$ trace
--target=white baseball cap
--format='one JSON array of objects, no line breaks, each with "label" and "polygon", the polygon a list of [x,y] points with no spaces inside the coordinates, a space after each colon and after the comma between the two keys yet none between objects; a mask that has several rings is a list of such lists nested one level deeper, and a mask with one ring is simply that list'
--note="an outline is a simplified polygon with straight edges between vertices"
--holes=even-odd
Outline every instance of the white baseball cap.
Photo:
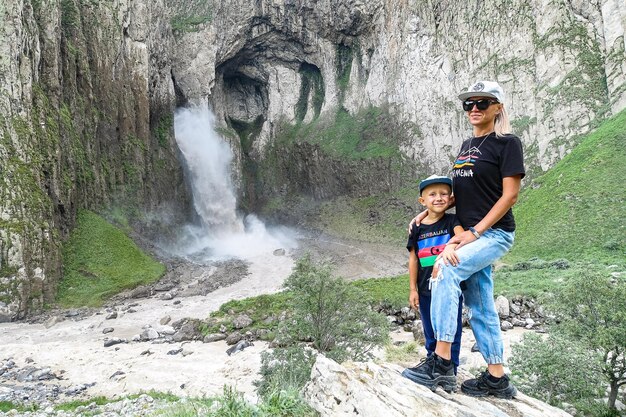
[{"label": "white baseball cap", "polygon": [[487,97],[496,99],[500,103],[504,103],[504,92],[501,86],[497,82],[491,81],[477,81],[467,89],[467,91],[462,93],[458,96],[460,100],[464,101],[465,100],[472,97]]}]

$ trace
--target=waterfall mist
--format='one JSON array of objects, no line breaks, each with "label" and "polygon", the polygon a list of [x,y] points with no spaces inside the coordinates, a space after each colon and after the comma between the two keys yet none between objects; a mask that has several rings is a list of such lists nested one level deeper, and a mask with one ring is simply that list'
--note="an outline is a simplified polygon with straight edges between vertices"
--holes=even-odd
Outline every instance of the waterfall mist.
[{"label": "waterfall mist", "polygon": [[231,178],[231,166],[233,155],[230,147],[214,130],[214,117],[207,108],[179,108],[175,113],[174,124],[176,141],[184,159],[185,173],[192,189],[194,207],[198,217],[198,223],[184,226],[179,240],[172,250],[175,254],[198,261],[234,258],[246,259],[273,251],[280,248],[291,249],[297,246],[295,233],[286,227],[275,227],[269,228],[252,213],[244,218],[237,213],[236,193]]}]

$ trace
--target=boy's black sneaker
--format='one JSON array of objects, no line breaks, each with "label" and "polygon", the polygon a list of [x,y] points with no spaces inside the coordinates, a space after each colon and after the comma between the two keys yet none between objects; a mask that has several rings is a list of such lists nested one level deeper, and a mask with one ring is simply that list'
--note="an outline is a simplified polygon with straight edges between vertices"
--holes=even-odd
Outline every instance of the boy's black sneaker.
[{"label": "boy's black sneaker", "polygon": [[402,375],[416,383],[423,385],[435,391],[437,386],[441,386],[446,392],[450,393],[456,390],[456,377],[454,373],[454,364],[452,363],[446,366],[441,358],[434,354],[425,359],[414,368],[408,368],[403,371]]},{"label": "boy's black sneaker", "polygon": [[461,386],[461,391],[469,396],[478,397],[484,397],[490,395],[504,399],[510,399],[516,396],[517,390],[509,380],[508,376],[504,375],[498,382],[492,382],[489,378],[490,374],[485,370],[480,376],[474,379],[470,379],[463,382]]}]

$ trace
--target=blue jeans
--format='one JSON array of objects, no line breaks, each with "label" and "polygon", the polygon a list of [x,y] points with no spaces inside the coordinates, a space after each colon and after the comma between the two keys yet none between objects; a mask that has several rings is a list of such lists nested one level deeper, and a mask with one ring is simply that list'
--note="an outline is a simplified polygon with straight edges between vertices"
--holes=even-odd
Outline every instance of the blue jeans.
[{"label": "blue jeans", "polygon": [[[431,296],[419,294],[419,307],[425,339],[425,346],[428,356],[432,355],[434,353],[436,345],[436,340],[432,324],[431,313]],[[451,349],[451,359],[454,364],[454,370],[456,374],[459,363],[460,350],[461,346],[462,326],[462,317],[463,299],[461,295],[459,299],[457,322],[457,329]]]},{"label": "blue jeans", "polygon": [[468,308],[471,327],[477,342],[479,350],[488,364],[503,364],[503,346],[500,328],[500,321],[495,306],[493,295],[493,281],[491,273],[492,263],[504,255],[512,246],[515,233],[505,231],[501,229],[489,229],[477,240],[460,248],[457,252],[460,262],[456,267],[441,263],[439,275],[433,279],[431,294],[432,300],[431,309],[432,323],[437,341],[453,342],[457,329],[457,320],[458,302],[461,295],[460,283],[465,280],[467,288],[463,292],[465,304]]}]

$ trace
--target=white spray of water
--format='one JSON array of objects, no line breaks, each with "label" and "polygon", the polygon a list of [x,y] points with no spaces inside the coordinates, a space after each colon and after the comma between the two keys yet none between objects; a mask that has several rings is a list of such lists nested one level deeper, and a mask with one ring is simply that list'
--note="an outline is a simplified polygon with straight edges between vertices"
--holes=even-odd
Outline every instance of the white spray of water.
[{"label": "white spray of water", "polygon": [[176,141],[186,162],[186,170],[192,189],[194,207],[200,218],[201,225],[189,225],[184,229],[177,253],[199,260],[222,259],[235,257],[245,259],[271,252],[279,248],[291,249],[297,246],[294,232],[282,227],[269,229],[255,215],[249,215],[244,219],[236,213],[237,202],[230,171],[233,155],[229,146],[214,130],[214,116],[205,108],[196,107],[196,108],[176,110],[174,122]]}]

